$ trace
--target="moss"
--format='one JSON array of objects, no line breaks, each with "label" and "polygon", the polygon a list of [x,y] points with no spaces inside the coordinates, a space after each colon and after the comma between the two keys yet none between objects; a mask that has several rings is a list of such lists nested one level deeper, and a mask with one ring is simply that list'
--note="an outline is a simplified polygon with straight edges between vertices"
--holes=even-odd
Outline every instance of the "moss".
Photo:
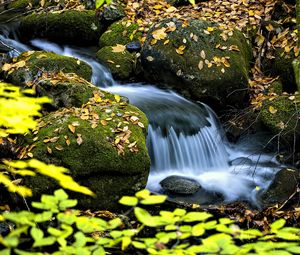
[{"label": "moss", "polygon": [[139,27],[138,24],[130,23],[129,21],[124,20],[120,21],[119,21],[112,24],[105,33],[103,33],[99,40],[99,45],[101,48],[107,46],[113,46],[117,44],[120,44],[125,45],[130,42],[132,41],[139,40],[142,34],[140,34],[142,33],[137,31]]},{"label": "moss", "polygon": [[35,80],[39,77],[42,76],[43,72],[58,72],[62,71],[65,73],[75,73],[80,76],[87,80],[90,80],[92,75],[92,70],[90,66],[84,62],[74,58],[58,55],[54,53],[37,51],[33,53],[31,52],[26,52],[20,55],[15,61],[16,62],[22,61],[22,60],[26,61],[26,66],[16,69],[15,69],[7,75],[7,79],[16,85],[23,85],[29,82],[33,82]]},{"label": "moss", "polygon": [[[276,98],[272,101],[265,101],[262,107],[260,114],[260,119],[264,126],[266,126],[274,135],[278,135],[285,140],[293,143],[295,138],[299,140],[300,130],[300,125],[298,120],[297,107],[296,103],[295,103],[286,96],[281,96]],[[276,112],[271,114],[270,107],[273,107]]]},{"label": "moss", "polygon": [[[106,194],[110,193],[109,198],[122,196],[118,191],[128,189],[129,194],[137,190],[137,186],[140,188],[145,186],[150,166],[150,161],[146,146],[146,137],[148,122],[144,114],[134,106],[129,105],[125,102],[116,100],[112,94],[100,92],[102,96],[101,100],[91,101],[82,108],[76,108],[62,109],[56,112],[50,114],[41,120],[39,130],[35,133],[37,138],[33,135],[27,136],[27,148],[34,143],[34,147],[31,151],[36,158],[45,162],[65,166],[71,170],[71,175],[76,179],[81,181],[86,184],[93,184],[90,188],[96,192],[97,200],[93,200],[94,204],[93,208],[107,203],[116,204],[117,200],[107,201],[102,193]],[[145,128],[141,128],[138,124],[131,121],[131,116],[137,116]],[[124,141],[116,142],[117,137],[121,137],[127,132],[131,135],[126,138],[128,142]],[[39,185],[39,192],[48,188],[39,183],[34,183]],[[124,149],[124,155],[120,154],[120,149],[116,146],[119,145]],[[53,189],[53,184],[47,184],[49,189]],[[71,131],[70,124],[75,128],[74,132]],[[93,120],[97,123],[97,126],[92,126]],[[48,139],[55,137],[53,143]],[[135,185],[137,179],[141,180]],[[136,146],[131,144],[136,141]],[[105,202],[100,200],[105,198]],[[44,183],[42,178],[40,182]],[[79,136],[82,140],[80,143]]]},{"label": "moss", "polygon": [[52,41],[63,43],[70,43],[80,45],[91,45],[96,44],[100,36],[104,29],[103,25],[100,24],[95,14],[95,11],[81,11],[69,10],[64,12],[58,13],[49,13],[33,14],[22,18],[19,29],[22,40],[27,41],[34,38],[46,38]]},{"label": "moss", "polygon": [[124,52],[113,52],[113,49],[110,45],[99,50],[96,55],[99,60],[105,65],[109,68],[114,78],[122,80],[127,79],[129,79],[132,75],[134,71],[134,65],[135,59],[134,54],[129,53],[126,49]]},{"label": "moss", "polygon": [[272,93],[277,93],[275,94],[280,95],[283,91],[283,86],[281,82],[282,81],[277,80],[275,81],[270,84],[269,91]]},{"label": "moss", "polygon": [[29,1],[27,0],[17,0],[15,1],[11,1],[13,2],[9,3],[7,9],[12,9],[10,8],[16,9],[25,10],[28,5],[29,7]]},{"label": "moss", "polygon": [[[250,69],[251,52],[251,48],[240,31],[233,31],[232,35],[225,41],[221,38],[221,34],[225,32],[215,23],[197,20],[190,21],[189,26],[183,27],[183,22],[167,19],[162,22],[153,26],[149,32],[146,41],[142,50],[142,65],[146,76],[149,80],[170,85],[178,89],[183,93],[190,96],[195,99],[200,100],[211,97],[223,104],[229,104],[233,105],[243,103],[243,91],[246,91],[248,82],[248,73]],[[153,43],[153,32],[160,28],[169,26],[172,21],[176,27],[173,32],[168,32],[166,38]],[[178,49],[183,46],[185,47],[182,54],[177,53]],[[207,33],[207,27],[211,27],[213,31]],[[199,61],[203,61],[203,66],[199,68]],[[230,50],[231,45],[235,45],[235,50]],[[200,56],[201,51],[204,51],[205,56]],[[223,65],[226,57],[227,66]],[[209,67],[207,63],[213,64]]]}]

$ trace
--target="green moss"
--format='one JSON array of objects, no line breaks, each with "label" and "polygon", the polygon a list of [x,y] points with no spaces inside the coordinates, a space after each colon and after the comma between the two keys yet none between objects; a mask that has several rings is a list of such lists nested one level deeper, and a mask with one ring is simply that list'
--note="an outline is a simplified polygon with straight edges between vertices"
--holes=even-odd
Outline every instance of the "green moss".
[{"label": "green moss", "polygon": [[27,0],[18,0],[14,1],[13,0],[10,4],[9,2],[7,9],[12,9],[10,8],[17,9],[25,10],[28,5],[29,7],[29,1]]},{"label": "green moss", "polygon": [[[150,162],[146,146],[146,138],[148,122],[146,116],[137,108],[122,101],[118,102],[112,94],[100,92],[102,99],[95,103],[94,98],[82,108],[76,108],[62,109],[43,118],[39,124],[40,128],[35,134],[27,136],[27,148],[33,144],[35,145],[31,152],[38,159],[48,163],[65,166],[71,170],[71,175],[85,185],[87,185],[97,194],[97,200],[86,200],[90,207],[91,203],[93,208],[111,204],[116,204],[118,197],[122,196],[126,188],[129,194],[145,186],[149,172]],[[42,177],[38,180],[34,180],[38,188],[38,192],[53,190],[54,184],[48,183]],[[124,134],[130,134],[127,142],[123,141],[117,142],[118,137],[123,137]],[[131,119],[132,116],[139,118],[139,122],[144,124],[144,128],[140,127],[137,122],[133,123]],[[117,145],[121,145],[124,150],[124,154],[120,153],[121,152]],[[97,126],[92,126],[93,120],[97,123]],[[70,126],[73,126],[75,130],[71,131]],[[131,144],[136,142],[136,147]],[[85,117],[88,111],[88,119]],[[56,138],[51,142],[49,139]],[[130,150],[137,149],[135,152]]]},{"label": "green moss", "polygon": [[[242,33],[233,30],[232,35],[227,35],[227,41],[223,40],[221,36],[224,31],[215,23],[197,20],[191,21],[189,25],[185,27],[181,21],[175,21],[170,19],[166,19],[157,26],[157,24],[152,27],[149,32],[146,41],[142,50],[142,63],[145,74],[150,80],[171,85],[179,89],[182,93],[189,94],[195,99],[201,100],[207,97],[212,97],[224,103],[234,104],[237,102],[243,103],[243,97],[242,93],[246,91],[248,82],[248,73],[250,69],[251,52],[251,48]],[[153,43],[153,33],[156,29],[169,27],[170,23],[177,28],[167,34],[166,38]],[[186,46],[181,54],[177,53],[178,49],[183,46]],[[203,51],[205,53],[203,57],[199,54]],[[198,67],[201,60],[204,65]],[[206,31],[209,26],[213,31]],[[224,65],[225,57],[227,61],[227,66]],[[229,50],[233,44],[235,49]],[[211,67],[206,63],[212,63]],[[165,43],[167,39],[169,43]]]},{"label": "green moss", "polygon": [[112,24],[105,33],[103,33],[99,40],[99,45],[101,48],[107,46],[113,46],[117,44],[120,44],[125,45],[130,42],[133,41],[139,40],[142,34],[140,34],[142,33],[137,31],[139,27],[138,24],[130,23],[129,21],[124,20],[120,21],[119,21]]},{"label": "green moss", "polygon": [[275,80],[277,81],[275,81],[270,84],[269,91],[272,93],[277,93],[275,94],[280,95],[283,91],[283,86],[281,82],[282,81]]},{"label": "green moss", "polygon": [[113,52],[113,48],[111,46],[107,46],[107,47],[102,48],[98,51],[96,55],[99,60],[105,65],[109,68],[114,78],[122,80],[127,79],[131,77],[134,71],[134,65],[135,59],[134,54],[129,53],[126,49],[124,52]]},{"label": "green moss", "polygon": [[281,96],[271,101],[265,101],[262,107],[260,114],[260,119],[265,126],[275,135],[279,135],[287,141],[292,142],[299,136],[300,132],[300,125],[298,122],[297,105],[291,100],[286,96]]},{"label": "green moss", "polygon": [[13,70],[7,77],[9,81],[16,85],[22,85],[35,80],[43,74],[43,72],[59,72],[61,71],[65,73],[75,73],[85,79],[90,81],[92,74],[92,70],[90,66],[84,62],[74,58],[70,57],[62,56],[54,53],[37,51],[31,54],[25,52],[18,57],[16,62],[22,61],[22,60],[26,61],[26,66]]},{"label": "green moss", "polygon": [[70,10],[59,13],[49,13],[33,14],[22,18],[19,29],[21,36],[23,40],[27,41],[34,38],[46,38],[52,41],[63,43],[70,43],[79,45],[96,44],[100,36],[104,29],[103,25],[100,24],[95,14],[95,11],[81,11]]}]

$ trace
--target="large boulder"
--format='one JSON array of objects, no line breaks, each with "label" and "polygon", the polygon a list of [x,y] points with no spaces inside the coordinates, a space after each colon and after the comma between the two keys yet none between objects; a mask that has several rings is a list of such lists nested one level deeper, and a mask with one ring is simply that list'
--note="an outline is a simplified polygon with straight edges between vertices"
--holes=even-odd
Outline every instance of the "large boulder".
[{"label": "large boulder", "polygon": [[100,23],[95,14],[95,11],[83,11],[69,10],[64,12],[54,13],[48,13],[32,14],[21,19],[19,30],[22,41],[27,41],[36,38],[44,38],[55,42],[73,44],[86,46],[87,45],[96,45],[100,36],[104,31],[104,26]]},{"label": "large boulder", "polygon": [[4,70],[4,75],[7,80],[16,85],[24,85],[31,86],[44,74],[48,72],[54,72],[58,73],[62,71],[65,73],[74,73],[83,78],[90,81],[92,74],[92,70],[90,66],[84,62],[74,58],[58,55],[54,53],[37,51],[30,51],[22,54],[11,63],[7,63],[7,64],[3,66],[2,70]]},{"label": "large boulder", "polygon": [[154,25],[149,31],[141,53],[141,57],[142,65],[146,78],[151,81],[165,84],[177,89],[184,94],[194,99],[201,100],[211,105],[213,101],[224,105],[228,104],[235,105],[241,104],[247,88],[248,81],[249,63],[251,59],[251,49],[242,33],[236,30],[230,31],[223,29],[218,24],[205,21],[195,20],[188,21],[183,22],[175,19],[166,19],[159,23]]},{"label": "large boulder", "polygon": [[285,144],[285,147],[288,148],[287,143],[294,151],[294,145],[298,146],[297,150],[299,150],[300,129],[299,116],[299,106],[296,100],[299,100],[299,96],[297,95],[295,96],[279,96],[273,100],[269,101],[269,100],[264,101],[259,116],[261,123],[274,135],[279,138],[275,139],[276,144],[279,140],[283,144]]},{"label": "large boulder", "polygon": [[112,74],[115,79],[122,80],[127,80],[131,78],[131,77],[134,73],[136,60],[135,55],[134,53],[131,53],[126,50],[124,45],[120,45],[112,46],[107,46],[102,48],[97,52],[96,56],[101,63],[108,67]]},{"label": "large boulder", "polygon": [[167,177],[160,182],[160,184],[164,191],[168,192],[172,194],[172,193],[184,195],[190,195],[196,193],[199,189],[200,191],[201,186],[196,180],[182,176],[173,175]]},{"label": "large boulder", "polygon": [[117,44],[127,45],[126,44],[139,39],[140,38],[142,34],[138,31],[139,25],[131,22],[127,20],[122,20],[112,24],[112,25],[108,27],[107,31],[104,32],[101,36],[99,40],[99,45],[101,48],[107,46],[114,46]]},{"label": "large boulder", "polygon": [[[133,194],[138,190],[145,187],[150,167],[150,161],[146,146],[146,138],[148,122],[146,116],[137,108],[128,104],[119,97],[99,90],[82,108],[64,108],[58,111],[51,113],[39,121],[39,128],[26,138],[26,142],[20,154],[20,158],[33,157],[45,162],[63,166],[69,168],[74,179],[83,185],[87,186],[96,194],[96,198],[79,197],[80,205],[85,208],[96,209],[113,209],[118,206],[117,199],[126,194]],[[42,176],[26,179],[26,184],[32,188],[35,195],[53,191],[56,187],[54,182]]]},{"label": "large boulder", "polygon": [[293,169],[285,168],[276,173],[276,174],[273,180],[267,189],[262,193],[258,193],[258,199],[261,204],[262,208],[263,207],[271,206],[278,203],[283,203],[290,199],[291,195],[293,195],[295,191],[296,192],[299,182],[300,178],[300,174],[299,170]]}]

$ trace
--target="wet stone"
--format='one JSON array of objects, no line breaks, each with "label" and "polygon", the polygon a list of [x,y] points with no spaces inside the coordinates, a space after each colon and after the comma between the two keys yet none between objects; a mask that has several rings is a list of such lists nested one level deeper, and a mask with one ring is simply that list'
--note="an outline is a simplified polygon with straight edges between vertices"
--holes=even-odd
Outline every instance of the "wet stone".
[{"label": "wet stone", "polygon": [[172,193],[187,195],[193,194],[197,192],[201,187],[199,183],[195,180],[181,176],[180,176],[173,175],[166,178],[160,182],[161,187],[167,192]]},{"label": "wet stone", "polygon": [[126,49],[130,52],[139,52],[141,49],[141,43],[138,41],[134,41],[132,42],[131,42],[126,45]]}]

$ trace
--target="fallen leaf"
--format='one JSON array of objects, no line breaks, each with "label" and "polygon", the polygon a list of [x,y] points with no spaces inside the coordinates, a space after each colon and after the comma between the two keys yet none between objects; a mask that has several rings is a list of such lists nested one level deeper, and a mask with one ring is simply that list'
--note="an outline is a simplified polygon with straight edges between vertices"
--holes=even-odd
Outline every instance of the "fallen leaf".
[{"label": "fallen leaf", "polygon": [[76,127],[74,125],[70,124],[68,126],[69,130],[73,133],[75,133]]},{"label": "fallen leaf", "polygon": [[206,58],[206,55],[203,49],[200,53],[201,58],[204,59]]},{"label": "fallen leaf", "polygon": [[275,114],[277,112],[277,108],[276,110],[273,106],[269,106],[269,109],[268,109],[271,114]]},{"label": "fallen leaf", "polygon": [[82,136],[81,134],[77,134],[77,138],[76,141],[78,145],[81,145],[83,141]]},{"label": "fallen leaf", "polygon": [[202,70],[204,66],[204,64],[203,60],[200,60],[198,66],[199,70]]},{"label": "fallen leaf", "polygon": [[126,50],[126,46],[125,45],[117,44],[117,45],[112,47],[112,52],[115,53],[120,53],[125,51]]}]

